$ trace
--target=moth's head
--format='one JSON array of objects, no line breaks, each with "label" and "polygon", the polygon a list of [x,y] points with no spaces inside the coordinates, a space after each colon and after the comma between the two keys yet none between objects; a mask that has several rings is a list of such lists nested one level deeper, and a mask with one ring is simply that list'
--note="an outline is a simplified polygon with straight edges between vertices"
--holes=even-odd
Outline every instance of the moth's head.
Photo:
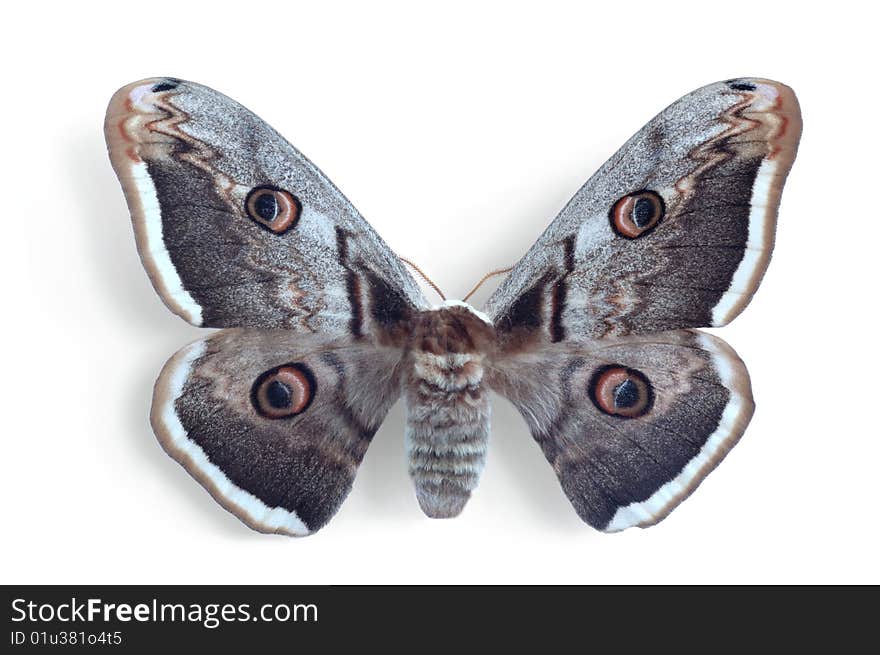
[{"label": "moth's head", "polygon": [[468,303],[461,300],[445,299],[441,305],[434,307],[432,311],[452,310],[452,314],[460,314],[467,313],[477,318],[489,326],[493,326],[492,322],[486,314],[478,310]]},{"label": "moth's head", "polygon": [[464,302],[456,300],[445,300],[443,304],[417,314],[414,321],[410,344],[413,349],[420,350],[434,354],[465,353],[486,353],[493,349],[496,341],[495,330],[493,325],[486,315]]}]

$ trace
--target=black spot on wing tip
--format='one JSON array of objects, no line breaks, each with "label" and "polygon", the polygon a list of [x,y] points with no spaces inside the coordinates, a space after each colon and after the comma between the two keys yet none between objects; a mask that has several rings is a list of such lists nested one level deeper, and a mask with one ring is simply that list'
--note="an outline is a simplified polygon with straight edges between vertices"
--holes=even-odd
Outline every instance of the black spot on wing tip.
[{"label": "black spot on wing tip", "polygon": [[726,83],[731,89],[741,91],[754,91],[757,87],[752,83],[734,79],[730,80],[727,80]]},{"label": "black spot on wing tip", "polygon": [[151,92],[158,92],[167,91],[175,89],[180,85],[181,81],[175,78],[166,78],[151,87]]}]

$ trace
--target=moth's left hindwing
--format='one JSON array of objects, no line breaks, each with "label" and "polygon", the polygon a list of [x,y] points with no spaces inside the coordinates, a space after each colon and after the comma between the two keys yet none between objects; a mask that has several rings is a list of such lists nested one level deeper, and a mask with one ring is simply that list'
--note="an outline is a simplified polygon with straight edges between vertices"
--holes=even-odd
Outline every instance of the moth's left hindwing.
[{"label": "moth's left hindwing", "polygon": [[372,438],[392,404],[399,396],[399,353],[393,349],[364,346],[311,335],[297,335],[285,330],[247,330],[227,329],[182,349],[167,363],[156,384],[151,419],[160,443],[218,502],[255,530],[302,536],[318,531],[335,513],[350,490],[357,469]]},{"label": "moth's left hindwing", "polygon": [[156,78],[130,84],[114,94],[107,111],[105,131],[112,163],[127,196],[141,258],[158,293],[170,309],[196,326],[272,328],[360,337],[387,331],[425,303],[419,289],[395,255],[323,173],[257,116],[227,97],[207,87],[181,80]]},{"label": "moth's left hindwing", "polygon": [[524,417],[580,517],[598,530],[617,531],[633,526],[647,527],[663,519],[698,486],[737,442],[749,422],[754,409],[748,374],[737,354],[720,339],[704,333],[686,330],[548,346],[494,364],[489,385],[510,399]]}]

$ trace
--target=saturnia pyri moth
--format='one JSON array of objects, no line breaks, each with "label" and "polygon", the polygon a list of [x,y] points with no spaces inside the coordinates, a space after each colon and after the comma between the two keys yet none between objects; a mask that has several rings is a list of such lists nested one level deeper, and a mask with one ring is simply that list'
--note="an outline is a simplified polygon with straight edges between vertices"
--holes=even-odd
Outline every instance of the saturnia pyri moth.
[{"label": "saturnia pyri moth", "polygon": [[166,306],[193,325],[222,329],[182,349],[166,364],[155,386],[151,420],[160,443],[227,509],[255,530],[304,536],[325,526],[350,491],[358,465],[390,406],[402,395],[406,410],[406,448],[418,502],[429,517],[456,517],[477,485],[487,454],[491,389],[510,399],[523,416],[579,516],[596,529],[611,531],[657,523],[689,495],[740,438],[754,411],[749,378],[741,359],[722,340],[693,328],[726,325],[745,308],[762,278],[771,254],[781,190],[796,153],[801,125],[796,96],[787,86],[763,79],[735,79],[706,86],[673,103],[636,134],[580,189],[479,311],[460,300],[431,306],[400,260],[330,181],[266,123],[229,98],[203,86],[169,77],[131,83],[113,95],[104,124],[110,156],[127,198],[141,260]]}]

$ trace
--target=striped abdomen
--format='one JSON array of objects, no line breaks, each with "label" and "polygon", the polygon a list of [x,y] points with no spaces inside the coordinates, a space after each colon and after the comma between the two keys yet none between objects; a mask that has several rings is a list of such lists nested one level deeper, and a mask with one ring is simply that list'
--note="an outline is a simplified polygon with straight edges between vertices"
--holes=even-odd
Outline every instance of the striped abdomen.
[{"label": "striped abdomen", "polygon": [[419,503],[424,512],[433,519],[458,516],[477,484],[485,462],[489,430],[490,409],[486,390],[482,385],[483,372],[482,355],[467,353],[434,354],[418,350],[414,355],[414,364],[405,396],[407,417],[406,438],[410,474],[414,482]]}]

